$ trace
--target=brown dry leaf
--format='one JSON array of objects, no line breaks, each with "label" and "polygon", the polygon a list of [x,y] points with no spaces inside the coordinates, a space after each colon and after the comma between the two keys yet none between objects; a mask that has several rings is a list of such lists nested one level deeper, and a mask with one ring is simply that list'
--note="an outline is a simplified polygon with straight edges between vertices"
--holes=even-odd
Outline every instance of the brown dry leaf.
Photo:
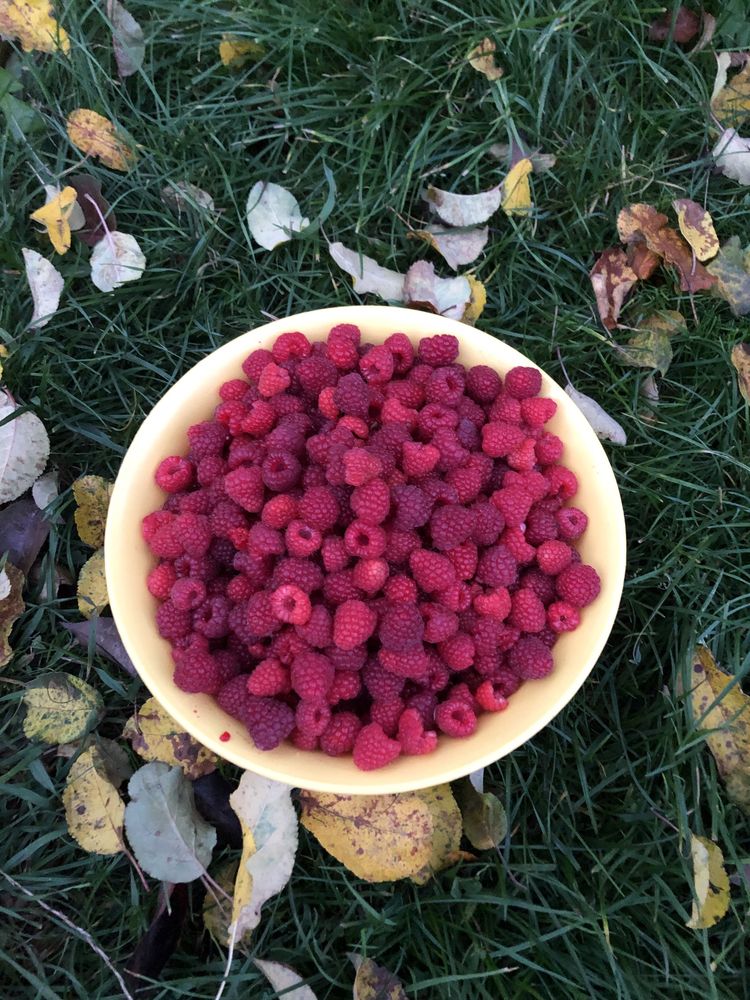
[{"label": "brown dry leaf", "polygon": [[619,316],[626,297],[639,278],[628,263],[625,253],[620,247],[606,249],[599,257],[590,273],[590,278],[595,294],[598,310],[603,324],[609,331],[618,325]]},{"label": "brown dry leaf", "polygon": [[705,261],[715,256],[719,250],[719,241],[716,233],[711,215],[699,204],[689,199],[676,199],[672,204],[677,215],[680,232],[691,247],[699,261]]},{"label": "brown dry leaf", "polygon": [[425,230],[417,230],[408,234],[412,238],[417,238],[427,243],[443,257],[452,269],[457,271],[461,266],[471,263],[479,256],[488,241],[489,231],[488,227],[476,228],[447,229],[441,226],[430,226]]},{"label": "brown dry leaf", "polygon": [[504,180],[502,186],[502,208],[506,215],[510,216],[514,215],[523,216],[527,215],[532,209],[532,204],[529,177],[533,170],[532,160],[527,157],[518,161],[511,169]]},{"label": "brown dry leaf", "polygon": [[507,834],[508,825],[505,810],[497,797],[492,793],[477,790],[469,778],[463,778],[455,786],[457,801],[461,810],[464,833],[473,847],[479,850],[487,850],[498,847]]},{"label": "brown dry leaf", "polygon": [[107,759],[97,746],[92,746],[81,754],[73,764],[67,778],[63,798],[68,829],[71,835],[84,850],[105,855],[112,855],[124,850],[123,829],[125,806],[115,784],[119,776],[110,774]]},{"label": "brown dry leaf", "polygon": [[[69,177],[69,183],[76,190],[78,203],[84,217],[84,225],[79,229],[74,230],[76,237],[91,247],[99,243],[108,230],[112,232],[118,229],[116,216],[111,207],[101,193],[101,185],[99,180],[88,174],[79,174]],[[103,217],[106,227],[102,223]]]},{"label": "brown dry leaf", "polygon": [[485,191],[471,195],[462,195],[429,186],[424,197],[442,221],[453,227],[462,227],[475,226],[486,222],[500,207],[503,197],[503,185],[498,185]]},{"label": "brown dry leaf", "polygon": [[353,986],[353,1000],[407,1000],[407,996],[399,979],[385,967],[377,965],[372,959],[349,953],[349,957],[356,969],[356,974]]},{"label": "brown dry leaf", "polygon": [[486,37],[468,53],[467,58],[470,65],[478,72],[483,74],[488,80],[493,81],[503,77],[504,70],[495,63],[494,55],[496,51],[496,45],[494,41]]},{"label": "brown dry leaf", "polygon": [[700,29],[701,19],[699,14],[681,4],[674,15],[670,8],[658,18],[651,22],[648,34],[649,40],[657,42],[664,42],[672,39],[679,44],[687,44],[695,38]]},{"label": "brown dry leaf", "polygon": [[472,289],[466,277],[442,278],[435,274],[434,266],[428,261],[419,261],[411,265],[406,274],[403,288],[405,305],[421,309],[454,319],[461,320],[471,299]]},{"label": "brown dry leaf", "polygon": [[635,273],[640,280],[646,280],[651,277],[661,263],[661,258],[647,247],[644,242],[637,242],[629,245],[626,251],[628,262]]},{"label": "brown dry leaf", "polygon": [[722,52],[717,58],[717,75],[711,102],[711,109],[718,120],[725,128],[736,127],[750,115],[750,62],[746,62],[742,67],[732,78],[727,80],[727,71],[732,63],[731,54]]},{"label": "brown dry leaf", "polygon": [[11,660],[13,653],[9,640],[11,630],[17,619],[25,609],[25,605],[22,595],[24,580],[24,574],[15,566],[6,560],[4,569],[10,583],[10,591],[0,602],[0,669],[6,666]]},{"label": "brown dry leaf", "polygon": [[153,696],[147,700],[126,723],[122,734],[123,738],[129,740],[134,751],[145,761],[161,761],[172,766],[180,766],[187,778],[194,779],[213,772],[218,764],[218,758],[186,732],[162,707]]},{"label": "brown dry leaf", "polygon": [[645,241],[646,233],[654,233],[667,224],[669,220],[666,215],[659,212],[652,206],[645,203],[634,203],[622,209],[618,215],[617,222],[618,233],[622,242],[628,244]]},{"label": "brown dry leaf", "polygon": [[647,248],[663,259],[664,263],[676,269],[679,273],[681,290],[693,293],[711,288],[716,281],[701,263],[694,259],[692,250],[675,230],[667,226],[667,217],[648,204],[637,203],[626,207],[619,213],[617,223],[619,235],[624,243],[629,244],[644,241]]},{"label": "brown dry leaf", "polygon": [[691,691],[692,718],[701,731],[706,732],[706,742],[716,762],[718,770],[726,786],[729,796],[746,814],[750,815],[750,698],[745,695],[735,677],[720,670],[707,647],[701,645],[695,648],[692,660],[692,680],[695,684]]},{"label": "brown dry leaf", "polygon": [[716,293],[727,301],[736,316],[743,316],[750,313],[750,248],[742,250],[739,238],[734,235],[721,248],[718,255],[708,264],[707,269],[716,280]]},{"label": "brown dry leaf", "polygon": [[724,864],[723,853],[717,844],[705,837],[699,837],[691,833],[691,854],[694,878],[694,894],[691,917],[685,925],[692,929],[703,929],[713,927],[726,913],[730,904],[729,880]]},{"label": "brown dry leaf", "polygon": [[76,205],[76,191],[69,185],[40,208],[31,213],[31,219],[42,224],[46,228],[48,237],[57,253],[65,255],[71,244],[71,232],[70,219]]},{"label": "brown dry leaf", "polygon": [[473,325],[483,312],[487,299],[487,294],[485,285],[471,274],[464,275],[470,284],[471,293],[471,297],[463,316],[462,321],[469,325]]},{"label": "brown dry leaf", "polygon": [[126,173],[135,165],[137,157],[132,144],[127,137],[117,131],[112,122],[92,110],[79,108],[72,112],[67,119],[66,126],[68,135],[72,143],[88,156],[98,157],[103,165]]},{"label": "brown dry leaf", "polygon": [[19,40],[25,52],[38,51],[52,53],[59,50],[66,54],[70,53],[70,41],[67,33],[54,18],[49,0],[1,0],[0,5],[0,35]]},{"label": "brown dry leaf", "polygon": [[411,875],[412,881],[419,885],[424,884],[436,873],[453,864],[460,858],[459,852],[462,830],[461,813],[448,783],[413,792],[428,808],[432,817],[432,832],[430,857],[422,869]]},{"label": "brown dry leaf", "polygon": [[114,483],[96,475],[86,475],[77,479],[71,486],[77,506],[74,517],[79,536],[84,543],[92,548],[100,548],[104,542],[107,513]]},{"label": "brown dry leaf", "polygon": [[731,359],[733,365],[737,373],[739,390],[746,402],[750,404],[750,344],[746,343],[739,343],[732,348]]},{"label": "brown dry leaf", "polygon": [[265,47],[257,42],[228,33],[223,33],[219,48],[219,53],[222,64],[228,67],[238,68],[245,64],[248,60],[257,61],[267,53]]},{"label": "brown dry leaf", "polygon": [[108,597],[104,564],[104,551],[101,547],[89,558],[80,571],[77,587],[77,594],[79,611],[85,618],[90,618],[104,610],[108,603]]}]

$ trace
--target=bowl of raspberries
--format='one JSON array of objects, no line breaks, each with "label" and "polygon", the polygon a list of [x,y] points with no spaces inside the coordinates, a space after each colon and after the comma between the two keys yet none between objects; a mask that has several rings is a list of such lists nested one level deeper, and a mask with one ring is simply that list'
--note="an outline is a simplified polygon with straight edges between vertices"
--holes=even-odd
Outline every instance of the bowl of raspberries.
[{"label": "bowl of raspberries", "polygon": [[594,667],[610,632],[620,600],[625,566],[624,518],[617,485],[605,453],[582,413],[553,380],[505,342],[447,318],[391,307],[360,306],[319,310],[268,323],[218,348],[187,372],[150,412],[125,455],[112,496],[104,546],[110,605],[126,648],[149,690],[186,730],[225,759],[294,786],[345,793],[387,793],[435,785],[489,764],[531,738],[567,704]]}]

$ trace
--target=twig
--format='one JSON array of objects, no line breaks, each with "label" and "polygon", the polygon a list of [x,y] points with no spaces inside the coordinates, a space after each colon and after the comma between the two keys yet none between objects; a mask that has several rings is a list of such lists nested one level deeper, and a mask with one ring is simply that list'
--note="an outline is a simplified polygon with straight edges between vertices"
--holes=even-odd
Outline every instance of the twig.
[{"label": "twig", "polygon": [[111,232],[101,211],[98,204],[96,202],[87,192],[84,196],[94,207],[107,238],[114,262],[117,263],[117,254],[116,249]]},{"label": "twig", "polygon": [[232,924],[232,928],[228,944],[228,949],[227,960],[223,976],[214,1000],[221,1000],[225,988],[227,984],[233,958],[237,929],[237,920]]}]

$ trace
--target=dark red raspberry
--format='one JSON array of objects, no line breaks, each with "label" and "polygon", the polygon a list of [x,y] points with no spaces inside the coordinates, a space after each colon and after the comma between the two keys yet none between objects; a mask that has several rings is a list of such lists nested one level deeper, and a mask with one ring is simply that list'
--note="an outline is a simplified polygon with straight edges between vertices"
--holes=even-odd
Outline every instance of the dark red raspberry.
[{"label": "dark red raspberry", "polygon": [[159,635],[163,638],[175,640],[188,635],[192,630],[192,615],[190,611],[178,609],[171,600],[166,600],[158,609],[156,615],[156,622]]},{"label": "dark red raspberry", "polygon": [[521,400],[538,395],[541,389],[541,373],[537,368],[518,366],[512,369],[506,374],[504,382],[504,390],[509,396]]},{"label": "dark red raspberry", "polygon": [[324,578],[320,567],[314,562],[308,559],[291,557],[278,560],[271,581],[271,587],[275,589],[285,584],[293,584],[309,595],[322,587]]},{"label": "dark red raspberry", "polygon": [[401,744],[396,740],[390,739],[384,732],[381,726],[376,723],[370,723],[362,728],[358,733],[355,740],[353,750],[353,759],[356,766],[364,771],[378,769],[387,765],[397,758],[401,752]]},{"label": "dark red raspberry", "polygon": [[368,417],[370,394],[367,384],[357,372],[351,372],[340,379],[335,389],[333,399],[341,413],[364,418]]},{"label": "dark red raspberry", "polygon": [[435,509],[430,519],[430,533],[434,547],[441,551],[453,549],[468,540],[477,525],[477,514],[472,510],[456,505],[446,504]]},{"label": "dark red raspberry", "polygon": [[373,633],[377,624],[377,614],[361,600],[347,600],[338,606],[335,611],[333,627],[333,641],[336,646],[347,651],[364,644]]},{"label": "dark red raspberry", "polygon": [[295,626],[295,633],[309,645],[317,649],[323,649],[330,645],[333,633],[333,629],[331,612],[323,604],[316,604],[312,608],[309,620],[304,624]]},{"label": "dark red raspberry", "polygon": [[547,623],[552,630],[556,633],[561,633],[575,630],[580,623],[580,614],[579,609],[572,604],[564,601],[557,601],[550,604],[547,609],[546,618]]},{"label": "dark red raspberry", "polygon": [[414,349],[408,337],[402,333],[398,332],[392,334],[384,341],[384,345],[389,349],[393,356],[394,360],[394,370],[396,374],[402,375],[407,373],[413,364],[414,358]]},{"label": "dark red raspberry", "polygon": [[419,605],[419,609],[424,618],[425,624],[424,641],[431,644],[441,643],[448,639],[458,631],[459,623],[457,615],[451,610],[437,603],[425,602]]},{"label": "dark red raspberry", "polygon": [[195,467],[192,462],[181,456],[169,456],[161,461],[155,473],[156,484],[167,493],[174,494],[187,489],[193,482],[195,475]]},{"label": "dark red raspberry", "polygon": [[248,602],[246,612],[246,621],[250,634],[260,638],[270,635],[277,631],[280,624],[273,611],[270,594],[264,591],[259,591],[252,595]]},{"label": "dark red raspberry", "polygon": [[192,693],[217,694],[221,687],[221,676],[218,663],[212,655],[208,652],[195,649],[190,649],[183,652],[180,656],[174,671],[174,681],[176,686],[185,692]]},{"label": "dark red raspberry", "polygon": [[330,724],[332,715],[329,705],[325,702],[301,700],[296,707],[295,716],[295,723],[298,730],[307,736],[320,737]]},{"label": "dark red raspberry", "polygon": [[593,602],[600,592],[601,587],[599,575],[593,567],[583,564],[573,564],[562,571],[556,579],[556,590],[563,601],[567,601],[575,607],[582,608]]},{"label": "dark red raspberry", "polygon": [[339,572],[329,573],[324,582],[323,589],[323,598],[330,605],[338,605],[348,600],[360,599],[362,595],[354,583],[352,571],[347,569]]},{"label": "dark red raspberry", "polygon": [[576,540],[584,533],[588,525],[588,517],[584,512],[574,507],[563,507],[556,512],[555,517],[561,537],[570,541]]},{"label": "dark red raspberry", "polygon": [[501,379],[495,370],[485,365],[478,365],[470,368],[467,373],[466,380],[466,392],[473,399],[482,404],[488,404],[495,400],[501,388]]},{"label": "dark red raspberry", "polygon": [[169,595],[175,607],[182,611],[191,611],[198,607],[206,598],[206,586],[204,581],[189,577],[175,580]]},{"label": "dark red raspberry", "polygon": [[452,585],[456,579],[455,570],[450,560],[444,555],[424,549],[418,549],[411,553],[409,563],[413,577],[418,586],[426,593],[432,593],[443,590]]},{"label": "dark red raspberry", "polygon": [[460,672],[469,668],[473,664],[475,656],[475,646],[471,637],[463,632],[458,632],[438,645],[438,652],[446,665],[451,672]]},{"label": "dark red raspberry", "polygon": [[227,495],[238,505],[245,510],[255,513],[260,512],[263,506],[264,496],[263,476],[260,468],[242,466],[228,473],[224,480],[224,489]]},{"label": "dark red raspberry", "polygon": [[352,752],[357,735],[362,727],[362,723],[356,714],[351,711],[342,711],[333,714],[330,722],[320,738],[320,749],[329,756],[338,756]]},{"label": "dark red raspberry", "polygon": [[429,520],[433,504],[433,500],[417,485],[403,485],[401,486],[394,486],[391,492],[395,515],[394,520],[394,526],[397,530],[406,531],[421,527]]},{"label": "dark red raspberry", "polygon": [[508,698],[520,688],[522,681],[520,677],[508,666],[502,665],[493,673],[491,679],[498,693]]},{"label": "dark red raspberry", "polygon": [[555,581],[553,577],[549,576],[537,568],[530,568],[522,574],[519,581],[521,586],[532,590],[546,607],[556,597]]},{"label": "dark red raspberry", "polygon": [[374,700],[370,707],[370,722],[379,724],[387,736],[392,737],[396,734],[398,727],[400,717],[404,709],[404,702],[399,698],[394,698],[386,701]]},{"label": "dark red raspberry", "polygon": [[388,579],[384,589],[384,594],[389,603],[414,603],[417,598],[417,587],[412,579],[402,574],[396,574]]},{"label": "dark red raspberry", "polygon": [[518,572],[518,562],[508,548],[503,544],[498,544],[485,550],[478,563],[476,576],[479,583],[492,587],[510,587],[516,583]]},{"label": "dark red raspberry", "polygon": [[478,552],[477,545],[472,541],[468,541],[448,550],[446,554],[454,567],[457,578],[462,581],[471,580],[475,574],[478,562]]},{"label": "dark red raspberry", "polygon": [[305,650],[296,656],[291,667],[291,680],[293,689],[301,698],[311,700],[325,700],[334,678],[334,667],[330,660],[323,654]]},{"label": "dark red raspberry", "polygon": [[287,526],[284,537],[289,554],[299,558],[304,558],[310,556],[319,549],[322,543],[322,533],[299,519],[295,519]]},{"label": "dark red raspberry", "polygon": [[539,632],[544,626],[546,622],[545,607],[532,588],[521,588],[512,595],[511,602],[511,610],[507,621],[511,626],[517,628],[526,633],[532,633]]},{"label": "dark red raspberry", "polygon": [[427,688],[423,688],[406,698],[406,705],[408,709],[416,710],[420,716],[424,729],[432,726],[434,722],[434,712],[437,705],[437,697],[435,693]]},{"label": "dark red raspberry", "polygon": [[294,727],[295,716],[293,710],[285,703],[274,698],[263,698],[249,697],[245,710],[244,722],[257,748],[261,750],[270,750],[280,745],[289,735]]},{"label": "dark red raspberry", "polygon": [[439,334],[426,338],[422,338],[419,342],[417,353],[418,360],[433,367],[448,365],[455,361],[458,356],[459,348],[459,342],[455,336],[447,334]]},{"label": "dark red raspberry", "polygon": [[536,561],[541,571],[548,576],[556,576],[570,564],[572,556],[572,549],[565,542],[554,540],[546,540],[539,545],[536,552]]},{"label": "dark red raspberry", "polygon": [[159,600],[164,601],[170,596],[171,590],[177,578],[173,562],[163,562],[151,570],[147,579],[147,586],[150,593]]},{"label": "dark red raspberry", "polygon": [[380,621],[378,634],[383,646],[396,652],[404,652],[415,648],[422,642],[424,631],[424,624],[417,608],[407,604],[400,603],[387,605]]},{"label": "dark red raspberry", "polygon": [[290,674],[289,669],[277,658],[268,658],[259,662],[247,680],[247,690],[250,695],[257,696],[265,696],[269,697],[289,693],[291,689]]},{"label": "dark red raspberry", "polygon": [[206,421],[189,427],[187,433],[191,456],[196,462],[210,455],[221,453],[229,435],[226,427],[213,421]]},{"label": "dark red raspberry", "polygon": [[385,670],[398,677],[419,681],[423,681],[428,677],[429,661],[426,654],[421,646],[416,646],[409,650],[397,652],[387,648],[381,648],[378,655],[379,661]]},{"label": "dark red raspberry", "polygon": [[477,722],[476,715],[472,708],[462,699],[450,699],[438,705],[435,711],[435,721],[439,729],[447,735],[458,738],[464,738],[470,736],[476,728]]},{"label": "dark red raspberry", "polygon": [[539,546],[545,542],[556,539],[560,533],[554,514],[546,510],[533,508],[526,519],[526,541],[533,546]]},{"label": "dark red raspberry", "polygon": [[219,594],[219,595],[210,596],[192,612],[192,625],[193,629],[211,639],[223,638],[229,630],[229,614],[231,610],[231,605],[227,598]]},{"label": "dark red raspberry", "polygon": [[373,699],[387,700],[400,694],[404,686],[405,678],[388,671],[376,660],[370,660],[364,667],[362,671],[362,678],[366,689]]},{"label": "dark red raspberry", "polygon": [[222,685],[217,695],[217,701],[220,707],[235,719],[243,721],[249,698],[247,690],[248,674],[238,674]]},{"label": "dark red raspberry", "polygon": [[529,680],[542,678],[551,672],[553,665],[552,655],[549,649],[539,638],[532,636],[522,638],[513,646],[508,655],[508,663],[511,668],[521,679]]},{"label": "dark red raspberry", "polygon": [[429,474],[435,467],[440,457],[440,451],[433,444],[424,444],[412,441],[405,441],[402,445],[402,469],[411,478],[419,479]]}]

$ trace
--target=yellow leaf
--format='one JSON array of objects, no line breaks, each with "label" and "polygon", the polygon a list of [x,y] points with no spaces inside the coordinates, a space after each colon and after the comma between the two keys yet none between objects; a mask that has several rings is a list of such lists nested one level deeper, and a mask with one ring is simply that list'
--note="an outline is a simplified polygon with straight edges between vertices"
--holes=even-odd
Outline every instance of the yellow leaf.
[{"label": "yellow leaf", "polygon": [[124,850],[123,838],[124,803],[108,771],[106,760],[97,747],[93,746],[81,754],[72,765],[63,794],[67,826],[71,835],[84,850],[97,854],[112,855]]},{"label": "yellow leaf", "polygon": [[77,590],[79,612],[87,618],[100,613],[108,605],[108,597],[104,565],[104,551],[101,547],[89,558],[80,571]]},{"label": "yellow leaf", "polygon": [[221,61],[224,66],[240,67],[249,60],[256,61],[260,59],[267,53],[264,46],[254,41],[242,38],[232,34],[224,33],[219,46],[219,53]]},{"label": "yellow leaf", "polygon": [[[744,67],[719,89],[715,89],[711,102],[711,108],[715,116],[724,127],[737,127],[750,115],[750,61]],[[717,83],[721,83],[721,77],[726,81],[726,73],[729,63],[719,66],[719,74],[717,78]],[[729,55],[722,52],[722,56]]]},{"label": "yellow leaf", "polygon": [[137,158],[131,144],[118,134],[112,122],[90,109],[77,109],[68,116],[66,126],[68,135],[72,143],[87,155],[97,157],[106,166],[119,171],[128,171],[134,166]]},{"label": "yellow leaf", "polygon": [[242,850],[236,877],[234,885],[230,927],[233,925],[238,928],[236,940],[241,941],[251,933],[252,927],[242,927],[240,920],[242,910],[252,896],[253,879],[247,864],[250,859],[256,852],[256,846],[252,831],[244,821],[240,820],[242,836]]},{"label": "yellow leaf", "polygon": [[10,591],[0,602],[0,668],[6,667],[14,654],[9,641],[10,633],[15,622],[26,607],[22,595],[24,580],[24,575],[19,569],[7,561],[4,568],[10,583]]},{"label": "yellow leaf", "polygon": [[737,372],[739,390],[746,402],[750,403],[750,344],[746,343],[739,343],[734,346],[731,353],[731,361]]},{"label": "yellow leaf", "polygon": [[93,548],[99,548],[103,545],[108,508],[114,484],[98,476],[89,475],[78,478],[71,486],[77,506],[74,517],[79,536],[84,543]]},{"label": "yellow leaf", "polygon": [[531,158],[522,158],[511,169],[503,182],[502,199],[502,207],[507,216],[516,215],[522,216],[529,213],[532,207],[529,175],[533,169]]},{"label": "yellow leaf", "polygon": [[430,812],[432,819],[431,852],[427,862],[423,868],[411,875],[412,881],[418,884],[425,884],[433,874],[455,863],[458,858],[462,829],[461,813],[448,783],[420,790],[412,793],[426,805]]},{"label": "yellow leaf", "polygon": [[478,45],[471,49],[467,56],[470,65],[477,71],[485,75],[488,80],[493,81],[503,77],[504,70],[495,63],[494,54],[496,50],[496,43],[489,38],[484,38]]},{"label": "yellow leaf", "polygon": [[[224,864],[211,875],[214,881],[226,895],[224,896],[218,893],[207,892],[204,901],[202,914],[204,926],[216,943],[223,947],[227,947],[229,943],[229,926],[231,921],[232,901],[232,894],[238,870],[238,861],[229,861]],[[235,941],[235,949],[243,950],[242,942]]]},{"label": "yellow leaf", "polygon": [[472,326],[481,315],[486,304],[487,296],[485,285],[471,274],[467,274],[466,277],[469,283],[471,291],[471,296],[468,304],[465,309],[462,321]]},{"label": "yellow leaf", "polygon": [[689,199],[678,199],[672,202],[677,215],[679,228],[681,233],[693,250],[699,261],[705,261],[713,257],[718,253],[720,246],[711,215],[697,203]]},{"label": "yellow leaf", "polygon": [[210,773],[216,769],[218,758],[182,729],[154,698],[149,698],[126,723],[122,734],[125,739],[129,740],[134,751],[145,761],[161,761],[172,766],[179,765],[187,777],[194,779]]},{"label": "yellow leaf", "polygon": [[712,927],[726,914],[730,902],[729,881],[724,865],[723,854],[719,846],[707,838],[697,836],[691,833],[691,854],[694,876],[694,896],[691,916],[685,925],[692,929],[703,929]]},{"label": "yellow leaf", "polygon": [[377,796],[341,795],[301,790],[300,797],[302,807],[301,822],[319,841],[325,849],[360,878],[372,882],[381,882],[410,877],[422,872],[433,858],[433,814],[429,805],[416,792]]},{"label": "yellow leaf", "polygon": [[350,958],[355,966],[356,974],[353,986],[353,1000],[407,1000],[406,994],[399,979],[386,968],[375,963],[372,959],[350,954]]},{"label": "yellow leaf", "polygon": [[729,797],[750,816],[750,698],[744,694],[735,677],[720,670],[707,647],[698,645],[692,657],[692,680],[695,685],[691,691],[691,704],[694,721],[701,731],[707,732],[706,742],[716,761],[717,767],[726,785]]},{"label": "yellow leaf", "polygon": [[19,39],[24,52],[37,51],[52,53],[59,50],[66,54],[70,52],[70,41],[67,33],[55,20],[49,0],[0,0],[0,35]]},{"label": "yellow leaf", "polygon": [[71,244],[71,228],[69,222],[71,216],[76,205],[76,192],[74,188],[68,186],[43,206],[31,214],[31,219],[40,223],[45,226],[49,238],[55,250],[60,254],[66,253]]},{"label": "yellow leaf", "polygon": [[99,719],[103,713],[103,705],[100,693],[76,676],[60,672],[52,672],[37,677],[28,684],[23,699],[26,710],[23,726],[25,737],[52,744],[64,744],[79,740]]}]

